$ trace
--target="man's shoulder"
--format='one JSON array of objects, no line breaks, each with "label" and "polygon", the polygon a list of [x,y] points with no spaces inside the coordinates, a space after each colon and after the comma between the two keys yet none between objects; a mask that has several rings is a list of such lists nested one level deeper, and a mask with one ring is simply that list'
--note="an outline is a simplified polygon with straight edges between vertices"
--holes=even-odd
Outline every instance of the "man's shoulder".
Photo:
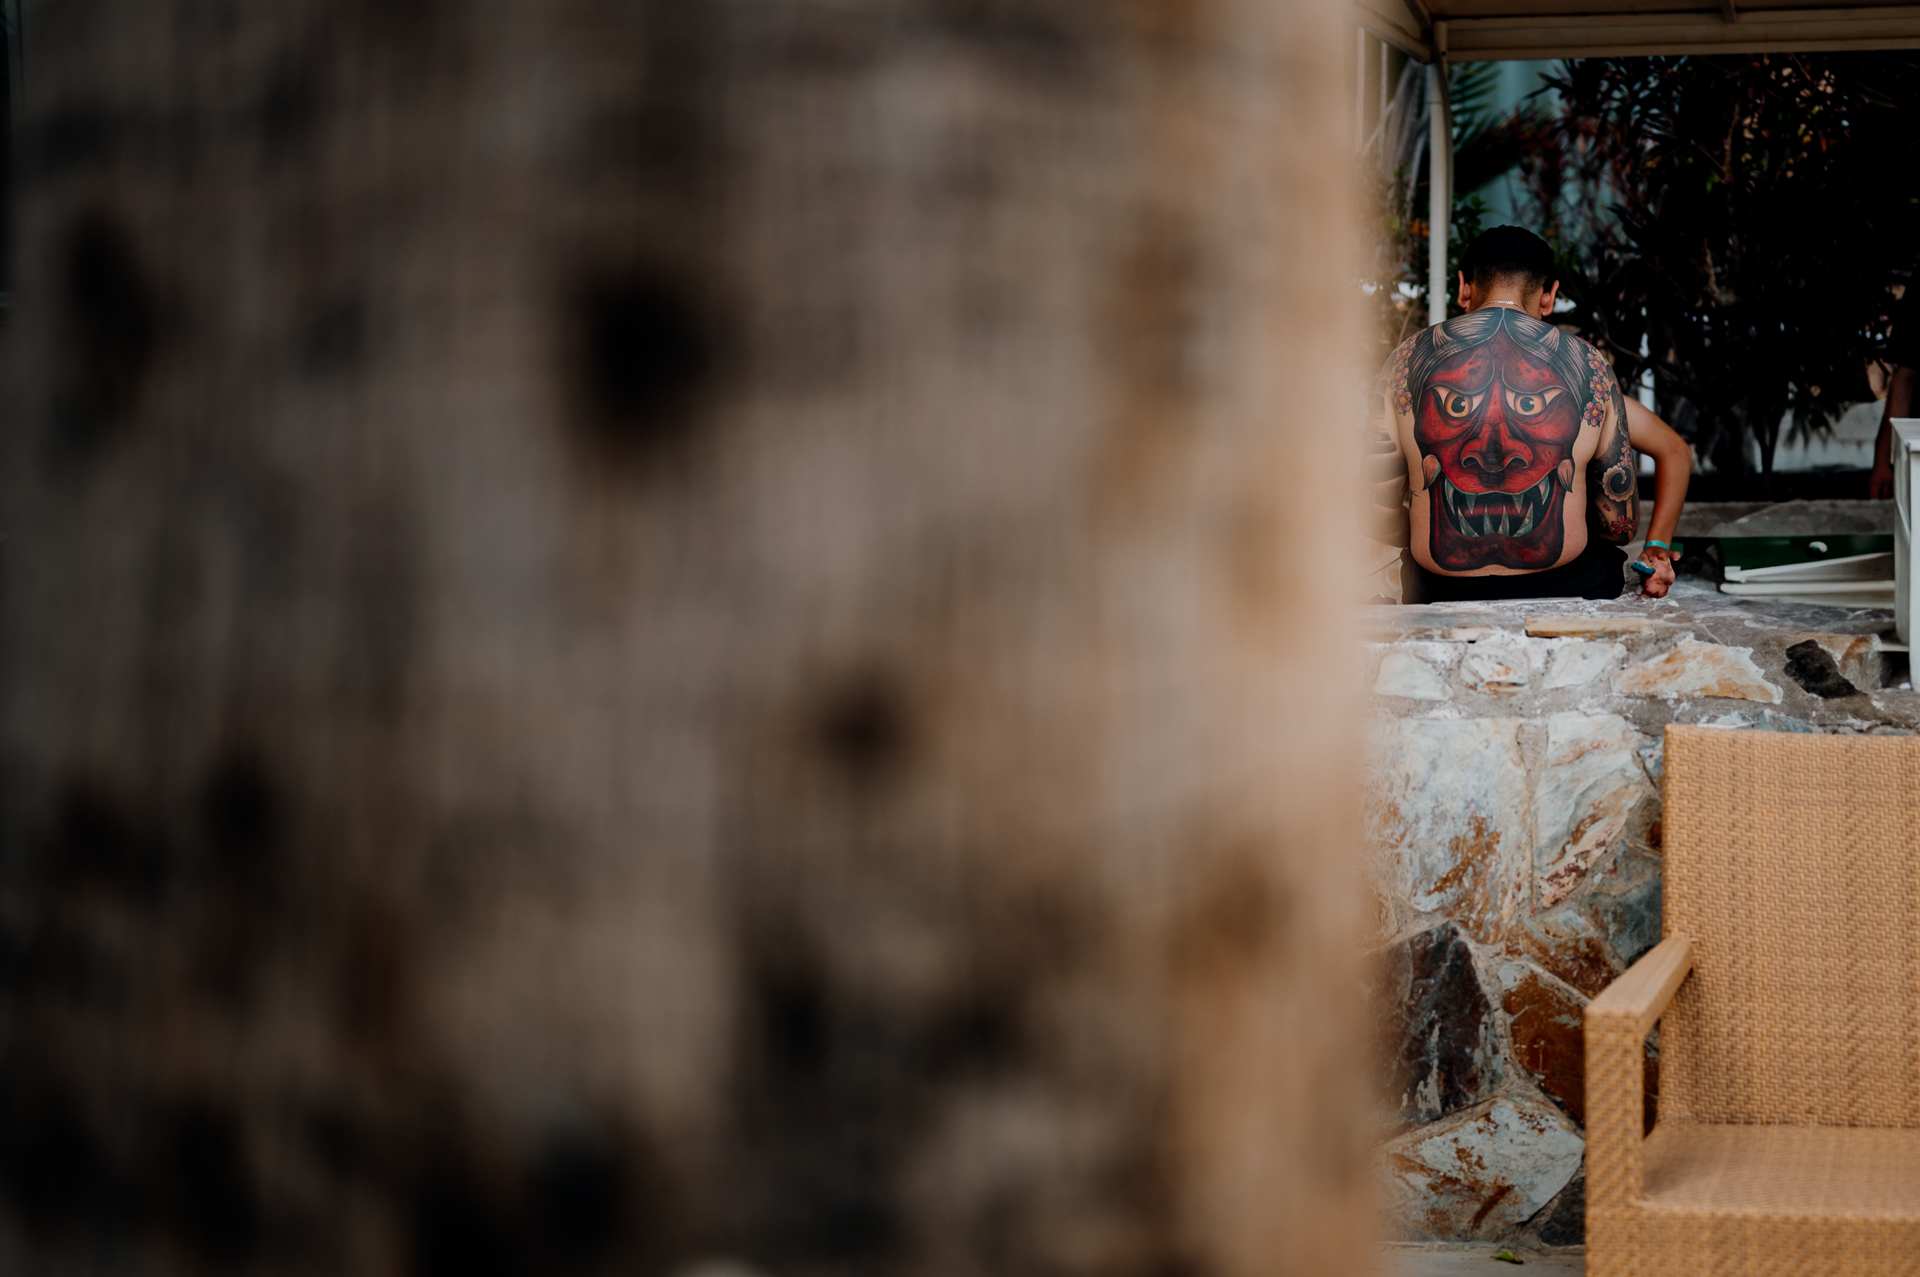
[{"label": "man's shoulder", "polygon": [[1573,327],[1564,325],[1547,325],[1562,334],[1563,339],[1572,342],[1590,364],[1603,364],[1611,368],[1612,358],[1600,345],[1590,340]]},{"label": "man's shoulder", "polygon": [[1404,338],[1391,352],[1382,367],[1382,374],[1386,375],[1398,368],[1404,368],[1413,349],[1432,329],[1421,329]]}]

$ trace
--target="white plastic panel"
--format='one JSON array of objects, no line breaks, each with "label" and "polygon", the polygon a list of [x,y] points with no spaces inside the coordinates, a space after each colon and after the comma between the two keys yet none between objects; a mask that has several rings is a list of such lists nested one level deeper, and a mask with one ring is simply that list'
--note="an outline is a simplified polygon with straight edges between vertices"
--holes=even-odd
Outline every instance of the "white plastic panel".
[{"label": "white plastic panel", "polygon": [[1913,516],[1916,473],[1920,473],[1920,418],[1896,418],[1891,423],[1895,434],[1892,461],[1897,515],[1895,531],[1896,624],[1901,642],[1912,644],[1914,634],[1920,631],[1920,617],[1915,616],[1920,599],[1913,587],[1912,549],[1914,538]]},{"label": "white plastic panel", "polygon": [[1728,582],[1805,581],[1885,581],[1891,591],[1895,578],[1895,556],[1887,551],[1867,554],[1749,569],[1729,565],[1725,570],[1725,577]]}]

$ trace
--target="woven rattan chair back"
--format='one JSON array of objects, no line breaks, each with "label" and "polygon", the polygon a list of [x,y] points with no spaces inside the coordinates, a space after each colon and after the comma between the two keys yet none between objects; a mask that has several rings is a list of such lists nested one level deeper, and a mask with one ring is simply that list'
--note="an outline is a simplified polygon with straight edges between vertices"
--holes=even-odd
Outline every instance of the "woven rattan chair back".
[{"label": "woven rattan chair back", "polygon": [[1920,1127],[1920,846],[1920,738],[1854,737],[1676,727],[1667,728],[1664,758],[1664,928],[1693,937],[1694,970],[1661,1023],[1661,1119],[1725,1124]]}]

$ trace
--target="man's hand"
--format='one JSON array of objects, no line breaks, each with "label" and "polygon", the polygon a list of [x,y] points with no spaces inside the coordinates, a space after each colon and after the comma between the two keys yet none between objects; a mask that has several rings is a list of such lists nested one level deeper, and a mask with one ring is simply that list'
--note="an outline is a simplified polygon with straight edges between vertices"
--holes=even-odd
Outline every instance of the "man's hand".
[{"label": "man's hand", "polygon": [[1644,547],[1639,561],[1656,570],[1652,576],[1644,578],[1641,591],[1643,597],[1658,599],[1666,596],[1675,578],[1675,571],[1670,550],[1655,546]]},{"label": "man's hand", "polygon": [[1870,471],[1867,494],[1868,499],[1875,500],[1891,499],[1894,494],[1894,482],[1891,465],[1876,463]]}]

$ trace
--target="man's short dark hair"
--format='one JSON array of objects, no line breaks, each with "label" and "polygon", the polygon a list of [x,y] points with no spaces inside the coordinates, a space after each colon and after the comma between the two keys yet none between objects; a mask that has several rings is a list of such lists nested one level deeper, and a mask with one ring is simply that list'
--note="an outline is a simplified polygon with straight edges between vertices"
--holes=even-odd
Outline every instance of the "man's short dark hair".
[{"label": "man's short dark hair", "polygon": [[1536,234],[1517,226],[1503,225],[1484,232],[1468,245],[1461,257],[1461,270],[1475,287],[1486,288],[1501,282],[1522,281],[1525,292],[1542,290],[1557,278],[1555,258],[1549,245]]}]

